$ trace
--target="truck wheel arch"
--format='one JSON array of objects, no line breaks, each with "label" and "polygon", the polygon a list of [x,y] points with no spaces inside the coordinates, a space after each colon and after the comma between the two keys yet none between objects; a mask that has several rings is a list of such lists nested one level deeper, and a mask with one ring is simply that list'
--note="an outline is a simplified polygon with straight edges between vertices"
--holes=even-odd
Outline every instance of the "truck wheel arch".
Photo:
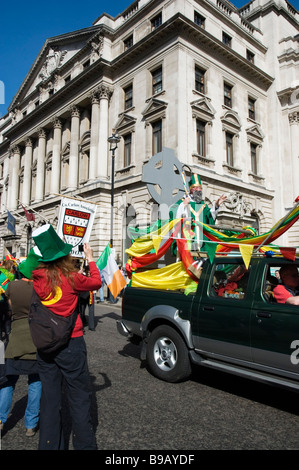
[{"label": "truck wheel arch", "polygon": [[193,349],[194,348],[192,340],[191,329],[191,325],[189,320],[184,320],[179,316],[180,312],[177,308],[167,305],[157,305],[148,310],[142,319],[141,323],[140,328],[143,333],[143,337],[146,338],[149,333],[156,327],[164,324],[168,324],[173,326],[182,336],[185,341],[188,348]]}]

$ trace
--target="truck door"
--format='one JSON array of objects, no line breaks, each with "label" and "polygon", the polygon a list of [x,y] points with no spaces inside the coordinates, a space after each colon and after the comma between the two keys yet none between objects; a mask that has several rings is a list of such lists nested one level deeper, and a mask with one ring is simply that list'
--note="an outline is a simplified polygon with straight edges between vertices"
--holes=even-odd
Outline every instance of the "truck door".
[{"label": "truck door", "polygon": [[[299,333],[299,306],[287,304],[276,303],[272,295],[273,289],[268,292],[269,279],[273,279],[273,273],[279,269],[282,263],[275,266],[265,266],[259,289],[257,285],[255,300],[253,305],[251,321],[252,343],[252,349],[253,359],[255,363],[260,365],[291,372],[299,373],[298,357]],[[272,288],[276,287],[272,283]]]},{"label": "truck door", "polygon": [[200,352],[209,355],[214,354],[233,357],[237,359],[247,360],[251,360],[250,343],[250,304],[248,292],[250,267],[248,271],[240,259],[233,261],[228,260],[223,263],[223,258],[220,262],[216,261],[212,269],[208,282],[202,293],[201,299],[199,303],[194,302],[193,307],[192,316],[193,320],[192,329],[194,335],[193,340],[195,346]]}]

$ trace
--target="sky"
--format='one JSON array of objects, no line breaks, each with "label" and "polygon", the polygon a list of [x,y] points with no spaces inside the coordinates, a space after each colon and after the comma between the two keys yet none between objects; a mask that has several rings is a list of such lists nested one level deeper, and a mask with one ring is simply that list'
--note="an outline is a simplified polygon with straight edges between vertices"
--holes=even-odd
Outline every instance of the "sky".
[{"label": "sky", "polygon": [[[12,2],[5,0],[1,6],[0,52],[0,117],[6,114],[12,100],[24,80],[34,61],[48,38],[85,28],[90,27],[95,20],[104,12],[114,17],[122,13],[134,0],[87,0],[83,2],[78,0],[52,0],[48,2],[16,0]],[[239,9],[250,0],[230,0]],[[299,11],[299,0],[291,0],[292,5]]]}]

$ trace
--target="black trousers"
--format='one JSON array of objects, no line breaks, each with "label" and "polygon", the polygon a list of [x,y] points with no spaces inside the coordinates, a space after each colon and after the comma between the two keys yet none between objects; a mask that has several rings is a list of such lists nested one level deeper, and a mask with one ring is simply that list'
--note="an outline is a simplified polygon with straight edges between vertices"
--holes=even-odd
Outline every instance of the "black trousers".
[{"label": "black trousers", "polygon": [[67,394],[72,422],[73,440],[73,446],[75,450],[97,450],[95,435],[92,425],[90,410],[91,404],[91,390],[89,373],[87,363],[87,355],[85,342],[83,337],[72,338],[67,346],[55,355],[37,354],[38,368],[39,373],[42,384],[42,392],[40,414],[40,427],[39,450],[64,450],[65,446],[62,428],[61,411],[62,387],[62,379],[65,379]]}]

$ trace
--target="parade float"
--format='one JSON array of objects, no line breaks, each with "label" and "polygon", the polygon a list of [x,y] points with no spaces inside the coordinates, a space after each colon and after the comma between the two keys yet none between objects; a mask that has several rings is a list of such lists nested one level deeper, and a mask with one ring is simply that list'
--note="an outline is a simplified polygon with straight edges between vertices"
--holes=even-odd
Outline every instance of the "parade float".
[{"label": "parade float", "polygon": [[[204,223],[193,218],[179,218],[159,219],[154,223],[143,228],[137,226],[128,228],[132,242],[131,247],[125,251],[129,257],[126,267],[126,271],[132,287],[141,287],[170,290],[184,290],[185,293],[194,292],[200,279],[201,271],[200,265],[204,262],[213,262],[215,256],[236,253],[243,258],[244,266],[248,268],[252,255],[267,256],[281,256],[293,261],[296,256],[296,247],[284,247],[273,243],[281,236],[299,219],[299,196],[294,203],[294,207],[268,231],[258,235],[253,227],[246,226],[241,230],[233,229],[229,230],[216,227]],[[170,252],[173,254],[173,262],[157,269],[154,268],[155,263]],[[204,251],[200,250],[195,251],[192,247],[196,231],[200,233],[201,243],[204,239]],[[182,178],[185,192],[187,192],[185,176],[182,171]]]}]

